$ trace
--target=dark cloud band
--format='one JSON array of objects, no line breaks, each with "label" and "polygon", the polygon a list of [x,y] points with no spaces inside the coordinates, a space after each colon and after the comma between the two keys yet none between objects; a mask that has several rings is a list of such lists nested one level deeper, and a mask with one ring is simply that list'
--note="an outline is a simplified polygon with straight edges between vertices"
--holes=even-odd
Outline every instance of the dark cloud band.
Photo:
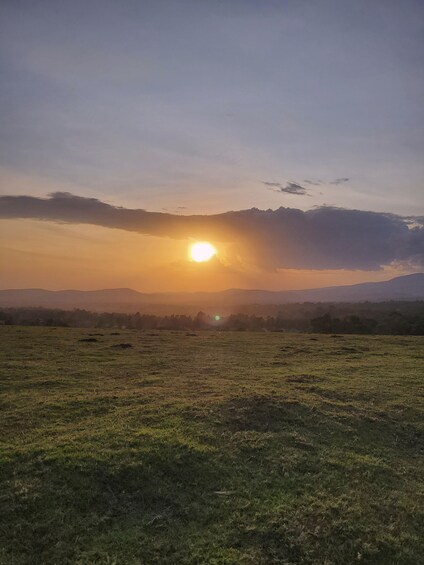
[{"label": "dark cloud band", "polygon": [[179,239],[191,238],[210,239],[215,242],[229,242],[233,253],[243,261],[268,269],[287,268],[320,269],[350,269],[373,270],[394,262],[402,261],[416,265],[424,265],[424,227],[422,218],[406,218],[391,214],[337,208],[321,207],[305,211],[283,207],[276,210],[263,210],[253,209],[227,212],[215,215],[178,215],[117,207],[93,198],[80,197],[67,193],[55,193],[46,198],[26,196],[0,196],[0,219],[26,218],[50,221],[89,224],[131,231],[155,236]]}]

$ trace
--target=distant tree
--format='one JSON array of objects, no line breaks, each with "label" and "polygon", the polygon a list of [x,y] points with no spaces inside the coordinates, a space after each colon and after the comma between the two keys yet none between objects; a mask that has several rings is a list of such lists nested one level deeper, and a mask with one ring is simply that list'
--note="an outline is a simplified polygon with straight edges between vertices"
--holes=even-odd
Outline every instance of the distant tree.
[{"label": "distant tree", "polygon": [[327,313],[322,316],[315,318],[311,319],[311,326],[313,331],[319,333],[333,333],[334,329],[333,328],[333,321],[330,314]]},{"label": "distant tree", "polygon": [[199,311],[196,316],[194,322],[194,327],[197,329],[206,329],[210,324],[210,317],[205,313],[201,311]]}]

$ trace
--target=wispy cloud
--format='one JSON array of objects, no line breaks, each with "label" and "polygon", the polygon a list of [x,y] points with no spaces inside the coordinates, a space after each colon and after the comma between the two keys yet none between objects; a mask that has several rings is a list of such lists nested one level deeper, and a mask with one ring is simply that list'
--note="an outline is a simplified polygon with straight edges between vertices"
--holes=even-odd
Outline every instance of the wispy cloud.
[{"label": "wispy cloud", "polygon": [[309,185],[316,186],[321,186],[323,183],[323,181],[319,180],[320,179],[316,180],[305,179],[302,181]]},{"label": "wispy cloud", "polygon": [[307,195],[308,193],[307,189],[303,186],[296,182],[290,181],[284,184],[276,182],[263,181],[263,183],[267,188],[276,192],[286,193],[296,195]]},{"label": "wispy cloud", "polygon": [[349,182],[350,179],[347,177],[340,177],[342,178],[337,178],[333,180],[326,181],[319,179],[313,179],[315,180],[308,179],[304,179],[303,182],[309,185],[314,186],[320,186],[328,184],[333,185],[340,185]]},{"label": "wispy cloud", "polygon": [[337,185],[343,184],[349,181],[349,178],[345,177],[341,178],[337,178],[332,181],[328,182],[330,183],[328,184]]},{"label": "wispy cloud", "polygon": [[0,196],[0,219],[24,218],[79,224],[90,224],[156,236],[178,239],[195,238],[228,243],[235,257],[241,258],[244,262],[266,269],[290,268],[311,269],[350,269],[375,270],[394,262],[403,262],[424,267],[424,218],[413,218],[390,214],[330,207],[318,207],[307,211],[282,207],[276,210],[249,209],[213,215],[187,215],[153,212],[140,209],[129,209],[111,205],[94,198],[81,197],[67,193],[53,193],[47,198],[24,196]]},{"label": "wispy cloud", "polygon": [[[298,181],[288,181],[283,183],[277,182],[264,181],[263,184],[269,189],[275,192],[284,193],[295,195],[311,195],[306,187]],[[349,181],[349,177],[342,177],[327,181],[319,179],[303,179],[302,183],[309,185],[311,187],[316,187],[328,185],[341,185]]]}]

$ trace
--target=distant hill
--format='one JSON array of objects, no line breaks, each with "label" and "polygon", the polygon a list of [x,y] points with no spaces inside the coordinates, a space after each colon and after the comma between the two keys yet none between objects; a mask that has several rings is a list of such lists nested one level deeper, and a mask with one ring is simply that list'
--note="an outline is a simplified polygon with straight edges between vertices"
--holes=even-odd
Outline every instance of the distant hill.
[{"label": "distant hill", "polygon": [[300,290],[278,291],[231,289],[218,292],[172,293],[143,293],[125,288],[88,291],[73,290],[51,291],[40,289],[16,289],[0,290],[0,307],[40,307],[70,309],[81,308],[97,311],[127,311],[142,310],[149,311],[171,309],[175,306],[180,310],[182,306],[203,308],[214,307],[228,308],[237,306],[253,304],[279,304],[299,302],[353,302],[403,300],[424,300],[424,272],[399,277],[383,282],[374,282],[351,285]]}]

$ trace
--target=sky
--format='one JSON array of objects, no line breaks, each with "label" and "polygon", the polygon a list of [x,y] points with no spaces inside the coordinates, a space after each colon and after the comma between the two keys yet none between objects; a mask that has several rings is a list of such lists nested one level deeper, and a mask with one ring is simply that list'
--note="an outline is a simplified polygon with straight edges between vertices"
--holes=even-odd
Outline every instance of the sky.
[{"label": "sky", "polygon": [[[0,288],[84,289],[129,287],[144,291],[219,290],[232,287],[282,289],[316,287],[376,280],[424,270],[424,4],[419,0],[294,0],[196,0],[47,1],[3,0],[0,7],[0,116]],[[199,239],[212,242],[218,255],[209,263],[195,264],[188,257],[188,246]]]}]

